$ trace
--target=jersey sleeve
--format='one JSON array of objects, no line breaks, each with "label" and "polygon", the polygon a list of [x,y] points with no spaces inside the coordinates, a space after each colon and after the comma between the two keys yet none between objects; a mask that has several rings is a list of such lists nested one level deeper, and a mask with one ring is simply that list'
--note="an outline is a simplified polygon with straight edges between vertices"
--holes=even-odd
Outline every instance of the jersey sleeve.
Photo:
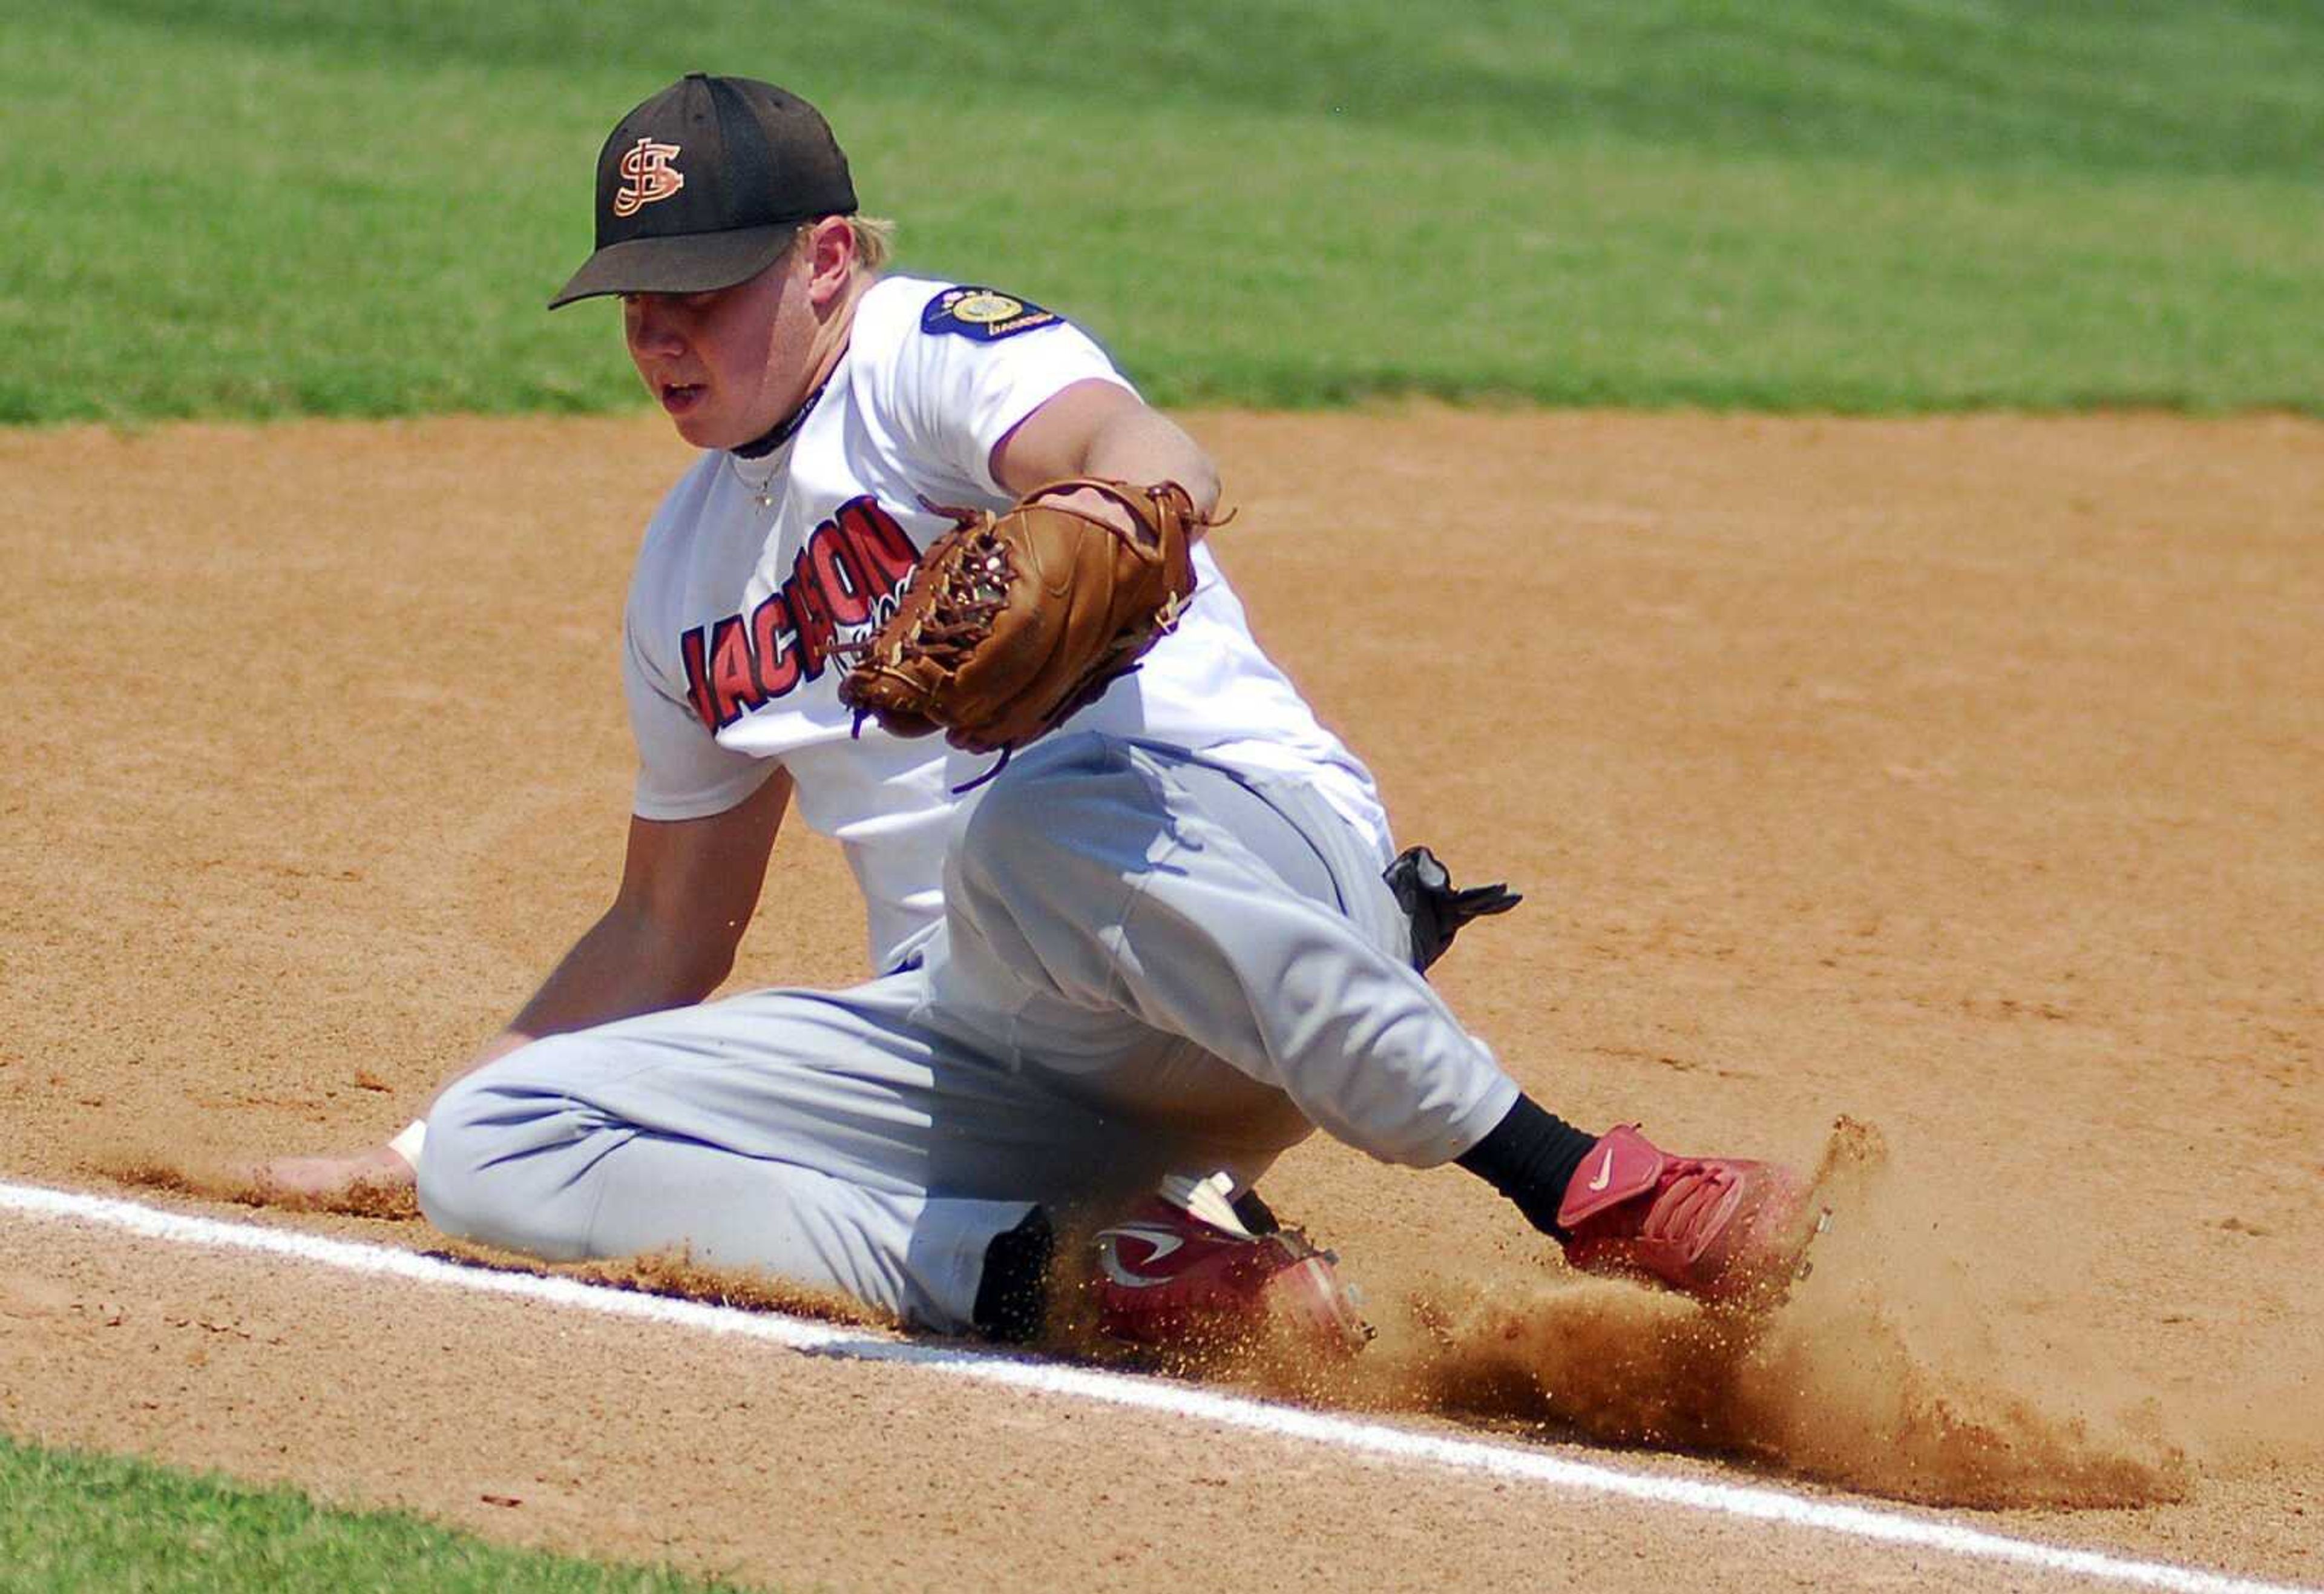
[{"label": "jersey sleeve", "polygon": [[1011,497],[991,473],[991,452],[1009,432],[1049,398],[1075,383],[1098,379],[1136,392],[1102,348],[1084,332],[1052,311],[989,289],[953,287],[936,293],[919,309],[916,324],[907,329],[891,394],[898,432],[918,457],[997,499]]},{"label": "jersey sleeve", "polygon": [[632,802],[634,815],[650,820],[679,820],[704,818],[728,811],[751,796],[779,766],[776,761],[750,756],[720,745],[695,713],[683,690],[643,644],[633,616],[624,622],[623,688],[639,762]]}]

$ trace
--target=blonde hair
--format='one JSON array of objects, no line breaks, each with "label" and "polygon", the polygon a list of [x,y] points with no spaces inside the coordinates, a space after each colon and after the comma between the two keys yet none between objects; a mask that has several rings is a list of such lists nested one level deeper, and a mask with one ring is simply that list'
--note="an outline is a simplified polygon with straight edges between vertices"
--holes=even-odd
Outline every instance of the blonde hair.
[{"label": "blonde hair", "polygon": [[888,266],[893,257],[896,224],[892,219],[860,215],[849,217],[853,230],[856,264],[868,273],[876,275]]},{"label": "blonde hair", "polygon": [[[855,214],[844,214],[838,217],[850,224],[853,241],[853,263],[866,275],[876,276],[887,268],[892,259],[897,224],[890,219]],[[827,216],[799,223],[785,250],[796,250],[821,222],[834,218]]]}]

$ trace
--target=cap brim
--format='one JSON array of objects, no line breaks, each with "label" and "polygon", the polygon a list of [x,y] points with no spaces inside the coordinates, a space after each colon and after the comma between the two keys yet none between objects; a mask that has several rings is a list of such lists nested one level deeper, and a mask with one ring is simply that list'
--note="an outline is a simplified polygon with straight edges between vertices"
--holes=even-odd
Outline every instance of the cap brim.
[{"label": "cap brim", "polygon": [[713,233],[628,239],[597,250],[549,304],[550,310],[586,298],[627,293],[694,293],[715,291],[746,281],[772,264],[797,232],[798,223],[783,224]]}]

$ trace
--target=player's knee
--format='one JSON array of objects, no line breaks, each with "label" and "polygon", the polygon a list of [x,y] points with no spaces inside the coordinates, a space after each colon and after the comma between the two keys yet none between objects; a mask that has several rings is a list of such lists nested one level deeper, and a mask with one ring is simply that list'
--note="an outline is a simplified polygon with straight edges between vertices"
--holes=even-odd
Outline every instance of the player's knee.
[{"label": "player's knee", "polygon": [[417,1165],[418,1195],[422,1212],[433,1226],[456,1237],[476,1237],[479,1228],[488,1223],[492,1135],[485,1127],[481,1105],[484,1094],[475,1075],[446,1089],[430,1110],[426,1136]]},{"label": "player's knee", "polygon": [[557,1233],[556,1216],[568,1205],[549,1187],[565,1178],[560,1158],[542,1153],[574,1137],[558,1120],[571,1113],[571,1100],[555,1090],[530,1087],[517,1058],[531,1063],[543,1047],[537,1045],[475,1073],[445,1090],[431,1109],[417,1171],[419,1204],[430,1223],[448,1235],[546,1256],[570,1251],[579,1237]]}]

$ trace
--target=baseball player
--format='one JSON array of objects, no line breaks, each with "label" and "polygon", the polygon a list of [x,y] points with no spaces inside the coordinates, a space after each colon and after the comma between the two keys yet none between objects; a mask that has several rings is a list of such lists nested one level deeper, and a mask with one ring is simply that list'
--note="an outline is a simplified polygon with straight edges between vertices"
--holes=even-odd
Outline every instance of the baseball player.
[{"label": "baseball player", "polygon": [[[926,1329],[1019,1339],[1038,1334],[1063,1289],[1089,1289],[1104,1332],[1143,1343],[1277,1318],[1342,1345],[1360,1330],[1328,1257],[1276,1226],[1251,1187],[1280,1154],[1317,1128],[1379,1159],[1425,1169],[1452,1162],[1495,1184],[1583,1269],[1635,1274],[1713,1302],[1753,1299],[1790,1279],[1806,1238],[1803,1182],[1775,1164],[1665,1154],[1631,1126],[1583,1134],[1527,1099],[1416,968],[1464,916],[1441,872],[1407,858],[1392,887],[1390,832],[1370,775],[1254,642],[1232,588],[1205,544],[1193,548],[1194,595],[1139,665],[1005,763],[864,725],[836,696],[849,658],[890,616],[952,505],[1002,511],[1049,483],[1174,484],[1198,538],[1221,494],[1213,461],[1139,396],[1089,336],[1033,301],[992,288],[886,273],[888,227],[861,216],[846,159],[814,107],[767,83],[694,73],[632,109],[604,145],[595,179],[596,250],[552,303],[618,295],[630,357],[678,434],[703,451],[647,527],[626,604],[622,672],[640,761],[619,894],[502,1034],[394,1145],[352,1159],[287,1159],[271,1172],[293,1189],[415,1177],[421,1209],[440,1229],[558,1260],[669,1250],[839,1291]],[[791,812],[843,847],[862,891],[874,979],[844,991],[762,990],[709,1004],[757,904],[776,832]],[[1073,484],[1056,490],[1129,533],[1120,495]]]}]

